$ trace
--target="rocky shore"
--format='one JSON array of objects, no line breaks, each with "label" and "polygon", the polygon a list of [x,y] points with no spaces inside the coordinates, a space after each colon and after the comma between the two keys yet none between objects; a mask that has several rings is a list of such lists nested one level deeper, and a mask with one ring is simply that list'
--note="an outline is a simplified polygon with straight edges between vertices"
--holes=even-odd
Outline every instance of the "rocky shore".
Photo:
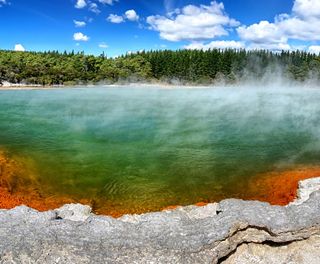
[{"label": "rocky shore", "polygon": [[174,210],[140,215],[126,215],[117,219],[111,217],[94,215],[90,207],[78,204],[67,205],[55,210],[44,212],[39,212],[24,206],[17,207],[11,210],[0,210],[0,263],[7,263],[309,263],[320,263],[320,177],[301,182],[297,200],[287,206],[272,206],[267,203],[231,199],[201,207],[194,206],[180,207]]}]

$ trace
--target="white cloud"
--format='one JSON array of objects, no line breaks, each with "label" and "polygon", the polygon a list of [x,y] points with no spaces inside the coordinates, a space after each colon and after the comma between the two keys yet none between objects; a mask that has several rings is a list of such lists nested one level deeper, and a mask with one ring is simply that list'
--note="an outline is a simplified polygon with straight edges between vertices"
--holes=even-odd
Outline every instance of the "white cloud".
[{"label": "white cloud", "polygon": [[262,21],[257,24],[253,24],[253,25],[247,27],[243,26],[239,27],[237,30],[240,37],[242,39],[256,43],[285,43],[287,42],[287,38],[283,35],[283,33],[279,28],[278,26],[273,23],[269,23],[268,21]]},{"label": "white cloud", "polygon": [[292,10],[294,14],[295,14],[300,17],[308,18],[315,17],[320,18],[320,1],[316,0],[295,0],[294,5]]},{"label": "white cloud", "polygon": [[287,43],[252,43],[247,46],[247,49],[252,50],[260,50],[262,49],[276,51],[289,50],[293,50],[297,49],[291,46]]},{"label": "white cloud", "polygon": [[119,1],[117,0],[99,0],[100,3],[104,4],[113,5],[113,3]]},{"label": "white cloud", "polygon": [[132,10],[127,10],[123,16],[118,15],[114,14],[110,14],[107,18],[107,22],[108,21],[112,23],[116,23],[117,24],[122,23],[126,21],[126,19],[130,21],[137,21],[139,20],[139,16],[136,12],[135,10],[131,9]]},{"label": "white cloud", "polygon": [[303,19],[298,17],[291,17],[289,18],[281,21],[277,23],[278,26],[288,38],[308,41],[313,40],[320,40],[320,19],[314,18]]},{"label": "white cloud", "polygon": [[273,22],[264,21],[248,26],[242,26],[237,29],[239,36],[243,41],[247,41],[250,48],[254,47],[257,48],[284,49],[288,49],[293,48],[288,45],[288,40],[294,40],[311,41],[320,40],[320,0],[295,0],[291,13],[278,15]]},{"label": "white cloud", "polygon": [[86,22],[82,21],[73,20],[74,23],[76,27],[85,27],[86,26]]},{"label": "white cloud", "polygon": [[81,9],[87,6],[86,0],[77,0],[76,4],[75,5],[76,8]]},{"label": "white cloud", "polygon": [[320,54],[320,46],[318,45],[312,45],[314,46],[310,46],[308,49],[308,52],[316,54]]},{"label": "white cloud", "polygon": [[131,21],[135,21],[139,20],[139,15],[137,15],[136,11],[132,9],[131,10],[127,10],[125,13],[125,17],[129,20]]},{"label": "white cloud", "polygon": [[24,46],[21,44],[16,44],[14,48],[15,51],[20,51],[24,52],[25,50]]},{"label": "white cloud", "polygon": [[202,5],[198,6],[192,5],[188,5],[180,9],[179,9],[168,17],[162,16],[151,16],[147,17],[147,22],[150,26],[150,29],[160,32],[160,38],[172,41],[190,40],[194,41],[196,40],[211,39],[216,37],[228,35],[227,27],[234,27],[239,25],[239,22],[229,17],[225,12],[223,3],[218,3],[215,0],[208,5]]},{"label": "white cloud", "polygon": [[213,41],[211,42],[206,44],[199,42],[192,43],[188,45],[184,46],[184,48],[189,49],[199,49],[203,50],[216,49],[238,49],[245,48],[245,44],[243,42],[235,41],[231,40],[233,41]]},{"label": "white cloud", "polygon": [[128,55],[135,54],[144,52],[144,50],[142,49],[140,50],[136,50],[134,51],[130,50],[125,53]]},{"label": "white cloud", "polygon": [[6,0],[0,0],[0,7],[1,7],[6,4],[7,4]]},{"label": "white cloud", "polygon": [[99,44],[99,48],[101,48],[105,49],[109,47],[106,43],[102,42],[104,43],[101,43]]},{"label": "white cloud", "polygon": [[109,22],[118,24],[124,22],[124,18],[121,16],[114,14],[110,14],[107,18],[107,19]]},{"label": "white cloud", "polygon": [[101,12],[100,9],[99,9],[97,4],[95,3],[90,3],[89,8],[90,11],[95,13],[98,14]]},{"label": "white cloud", "polygon": [[89,37],[80,32],[76,33],[74,33],[73,38],[75,41],[88,41],[89,39]]}]

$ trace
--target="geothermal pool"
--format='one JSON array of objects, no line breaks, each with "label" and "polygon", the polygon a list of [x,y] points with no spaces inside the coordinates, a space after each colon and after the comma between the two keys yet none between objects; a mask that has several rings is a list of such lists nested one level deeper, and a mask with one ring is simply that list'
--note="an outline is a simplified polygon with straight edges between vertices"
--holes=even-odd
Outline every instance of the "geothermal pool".
[{"label": "geothermal pool", "polygon": [[[76,201],[90,204],[97,213],[116,215],[160,210],[169,206],[211,202],[227,198],[258,199],[277,203],[272,196],[275,188],[286,187],[289,178],[319,176],[320,146],[320,90],[300,88],[247,88],[235,87],[193,89],[185,88],[168,89],[156,88],[95,87],[91,88],[73,88],[38,90],[0,90],[0,149],[7,159],[16,161],[5,169],[0,170],[2,192],[7,191],[6,197],[13,197],[17,203],[28,203],[37,208],[58,206],[65,202]],[[18,163],[19,169],[8,174],[8,170],[13,168]]]}]

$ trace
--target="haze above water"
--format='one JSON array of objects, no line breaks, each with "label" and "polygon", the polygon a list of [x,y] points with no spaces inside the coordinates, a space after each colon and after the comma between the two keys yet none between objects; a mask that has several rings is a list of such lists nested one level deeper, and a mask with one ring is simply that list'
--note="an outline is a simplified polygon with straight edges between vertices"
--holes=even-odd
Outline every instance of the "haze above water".
[{"label": "haze above water", "polygon": [[145,210],[157,210],[170,205],[185,205],[203,201],[214,201],[229,197],[245,197],[246,189],[251,180],[258,175],[276,170],[288,169],[302,165],[318,165],[320,158],[320,90],[301,88],[247,88],[235,87],[192,89],[185,88],[173,89],[166,89],[151,87],[130,88],[118,87],[108,88],[96,87],[73,89],[0,91],[0,146],[14,155],[30,158],[34,164],[43,196],[66,196],[78,199],[93,199],[97,210],[109,204],[116,210],[126,208],[128,212]]}]

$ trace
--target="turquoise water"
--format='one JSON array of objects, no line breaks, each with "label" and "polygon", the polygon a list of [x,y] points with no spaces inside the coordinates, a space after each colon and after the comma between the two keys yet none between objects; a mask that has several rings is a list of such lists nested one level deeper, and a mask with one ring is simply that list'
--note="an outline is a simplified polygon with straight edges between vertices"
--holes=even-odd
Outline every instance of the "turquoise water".
[{"label": "turquoise water", "polygon": [[102,208],[107,205],[120,210],[126,208],[130,212],[144,208],[148,210],[157,210],[166,206],[178,204],[184,205],[204,201],[212,201],[228,197],[242,197],[251,179],[258,174],[299,165],[319,164],[320,156],[320,91],[313,89],[294,88],[280,89],[227,88],[169,89],[142,87],[131,88],[117,87],[110,88],[97,87],[90,88],[39,90],[22,90],[0,91],[0,147],[15,155],[27,157],[35,164],[38,182],[43,196],[65,196],[77,199],[92,199],[97,209]]}]

